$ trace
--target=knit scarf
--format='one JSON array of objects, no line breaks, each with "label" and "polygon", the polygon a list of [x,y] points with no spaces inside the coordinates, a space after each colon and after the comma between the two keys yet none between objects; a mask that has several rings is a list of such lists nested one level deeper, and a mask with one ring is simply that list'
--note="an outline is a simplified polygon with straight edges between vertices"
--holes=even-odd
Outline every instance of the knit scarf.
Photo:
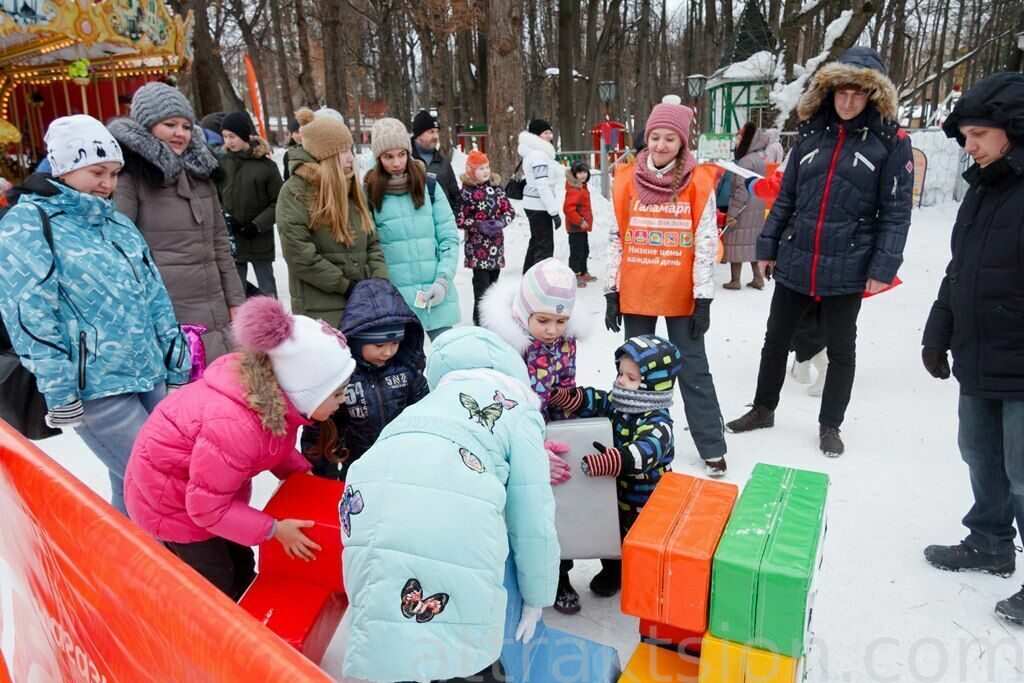
[{"label": "knit scarf", "polygon": [[626,389],[614,384],[611,393],[611,401],[619,412],[627,414],[637,414],[662,409],[668,409],[672,405],[673,397],[673,390],[658,391],[635,389]]},{"label": "knit scarf", "polygon": [[693,153],[687,150],[683,158],[683,171],[680,186],[673,189],[673,180],[675,176],[675,170],[671,167],[663,171],[652,170],[648,162],[649,156],[649,150],[645,149],[637,157],[634,167],[634,176],[639,198],[644,204],[654,204],[669,201],[674,201],[679,190],[687,186],[697,162]]},{"label": "knit scarf", "polygon": [[385,193],[389,195],[401,195],[409,193],[411,184],[408,172],[403,172],[400,174],[394,175],[390,175]]}]

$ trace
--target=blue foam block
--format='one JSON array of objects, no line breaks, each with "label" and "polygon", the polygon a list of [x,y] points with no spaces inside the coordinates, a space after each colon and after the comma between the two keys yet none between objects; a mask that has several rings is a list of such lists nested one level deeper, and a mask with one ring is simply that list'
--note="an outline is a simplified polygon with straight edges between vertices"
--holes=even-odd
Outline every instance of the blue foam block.
[{"label": "blue foam block", "polygon": [[523,601],[518,586],[514,561],[511,554],[506,564],[504,584],[508,595],[506,614],[504,642],[500,660],[505,670],[507,683],[615,683],[619,678],[621,671],[617,651],[613,648],[547,627],[541,620],[532,639],[526,644],[515,642],[514,635],[521,616]]}]

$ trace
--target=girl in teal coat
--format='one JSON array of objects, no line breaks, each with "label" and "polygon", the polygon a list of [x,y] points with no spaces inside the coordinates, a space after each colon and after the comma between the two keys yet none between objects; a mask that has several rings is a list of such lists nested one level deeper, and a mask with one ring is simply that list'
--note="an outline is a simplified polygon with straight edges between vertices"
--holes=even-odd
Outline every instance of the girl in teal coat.
[{"label": "girl in teal coat", "polygon": [[342,505],[344,580],[350,603],[351,621],[343,675],[371,681],[427,681],[474,675],[497,660],[502,648],[506,598],[502,577],[509,550],[513,551],[526,610],[517,635],[528,641],[541,609],[553,603],[558,577],[559,552],[547,455],[543,445],[544,425],[536,395],[530,390],[525,365],[516,352],[490,331],[468,326],[439,337],[425,367],[431,393],[386,426],[376,444],[351,466]]},{"label": "girl in teal coat", "polygon": [[410,137],[403,124],[399,120],[386,118],[377,121],[373,127],[371,146],[378,163],[366,173],[365,185],[391,281],[398,288],[409,307],[416,313],[431,340],[460,321],[458,297],[454,284],[460,241],[453,212],[443,192],[438,192],[435,179],[428,175],[422,162],[412,159]]}]

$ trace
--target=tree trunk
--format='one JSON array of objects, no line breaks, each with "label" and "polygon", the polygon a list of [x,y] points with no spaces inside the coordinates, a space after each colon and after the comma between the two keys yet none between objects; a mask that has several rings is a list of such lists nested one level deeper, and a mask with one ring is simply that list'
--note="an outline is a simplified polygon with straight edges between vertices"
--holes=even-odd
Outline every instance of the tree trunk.
[{"label": "tree trunk", "polygon": [[558,0],[558,16],[557,63],[558,69],[557,128],[563,149],[578,149],[580,133],[576,107],[575,89],[573,76],[574,64],[574,54],[578,47],[578,41],[574,39],[578,32],[578,0]]},{"label": "tree trunk", "polygon": [[[652,106],[651,83],[651,65],[653,61],[652,57],[657,54],[651,39],[651,0],[640,0],[636,27],[637,41],[634,62],[634,109],[638,111],[649,110]],[[708,0],[709,4],[713,4],[714,0]]]},{"label": "tree trunk", "polygon": [[525,56],[523,50],[523,3],[519,0],[487,0],[488,9],[487,38],[490,49],[486,79],[489,134],[488,156],[494,169],[508,179],[517,163],[517,138],[525,120],[525,90],[523,80],[525,69]]},{"label": "tree trunk", "polygon": [[352,114],[349,105],[348,83],[346,79],[345,58],[343,47],[344,37],[342,27],[342,14],[341,5],[343,0],[320,0],[320,16],[323,38],[324,81],[325,89],[325,99],[327,106],[334,108],[346,115],[347,120]]},{"label": "tree trunk", "polygon": [[274,33],[278,73],[284,110],[288,112],[293,111],[294,103],[289,78],[289,65],[286,54],[284,39],[285,34],[280,7],[280,0],[269,0],[271,10],[272,32]]},{"label": "tree trunk", "polygon": [[315,85],[315,80],[309,53],[309,46],[308,27],[304,0],[295,0],[294,4],[295,10],[295,19],[300,67],[298,77],[298,81],[306,102],[311,107],[315,109],[319,107],[319,99]]},{"label": "tree trunk", "polygon": [[192,0],[171,0],[172,9],[181,16],[187,16],[188,11],[194,11],[194,35],[194,61],[191,69],[194,89],[193,101],[198,117],[221,110],[222,102],[218,77],[213,63],[220,60],[219,54],[214,54],[213,44],[205,2],[198,5]]}]

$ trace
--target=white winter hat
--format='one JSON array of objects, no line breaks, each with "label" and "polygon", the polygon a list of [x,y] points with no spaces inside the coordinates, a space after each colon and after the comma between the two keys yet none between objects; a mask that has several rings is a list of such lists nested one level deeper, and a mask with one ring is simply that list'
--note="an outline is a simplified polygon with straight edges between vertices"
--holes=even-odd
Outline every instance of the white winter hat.
[{"label": "white winter hat", "polygon": [[341,331],[320,320],[290,315],[278,301],[269,297],[254,297],[241,306],[233,322],[234,337],[242,347],[266,354],[269,358],[279,386],[300,413],[308,417],[350,377],[356,366],[346,340]]},{"label": "white winter hat", "polygon": [[115,162],[123,165],[123,155],[119,144],[101,122],[89,115],[74,115],[55,119],[50,125],[44,137],[53,177],[59,177],[78,169],[97,164],[108,162]]}]

